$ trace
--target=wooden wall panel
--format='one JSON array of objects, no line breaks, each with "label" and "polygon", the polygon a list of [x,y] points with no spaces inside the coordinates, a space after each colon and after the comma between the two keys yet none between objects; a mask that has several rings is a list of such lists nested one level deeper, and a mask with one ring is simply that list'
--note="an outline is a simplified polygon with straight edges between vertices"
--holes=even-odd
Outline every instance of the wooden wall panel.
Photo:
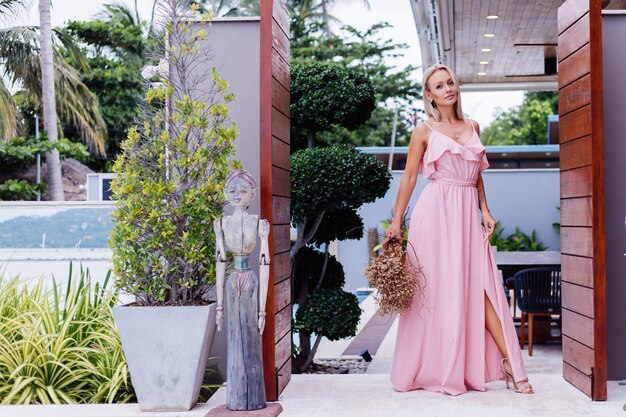
[{"label": "wooden wall panel", "polygon": [[290,250],[290,241],[289,237],[290,233],[289,224],[274,224],[273,229],[273,236],[274,252],[285,252]]},{"label": "wooden wall panel", "polygon": [[285,364],[280,368],[278,368],[277,373],[277,391],[282,392],[285,388],[290,380],[291,376],[291,362],[290,357]]},{"label": "wooden wall panel", "polygon": [[592,373],[594,358],[593,349],[590,348],[564,335],[562,341],[563,357],[564,361],[570,364],[584,374],[590,376]]},{"label": "wooden wall panel", "polygon": [[290,155],[289,151],[291,146],[278,138],[273,137],[272,142],[272,154],[277,156],[274,161],[274,165],[285,170],[290,170]]},{"label": "wooden wall panel", "polygon": [[280,27],[284,34],[284,37],[290,37],[290,19],[289,12],[285,5],[283,1],[279,0],[273,0],[272,8],[273,10],[273,16],[276,22]]},{"label": "wooden wall panel", "polygon": [[592,201],[591,197],[582,197],[580,198],[575,198],[563,199],[561,202],[561,226],[583,226],[592,227],[592,215],[593,211],[592,206]]},{"label": "wooden wall panel", "polygon": [[589,10],[589,5],[588,0],[569,0],[562,5],[558,10],[558,20],[557,25],[558,29],[558,33],[561,34],[572,25],[577,21]]},{"label": "wooden wall panel", "polygon": [[587,44],[568,57],[559,65],[563,66],[559,69],[558,80],[558,85],[560,89],[585,75],[589,73],[590,63],[590,49],[589,44]]},{"label": "wooden wall panel", "polygon": [[268,291],[268,305],[266,329],[263,336],[263,351],[266,394],[268,401],[275,401],[290,379],[291,359],[291,279],[289,226],[290,196],[289,156],[290,152],[290,90],[289,13],[282,0],[261,0],[261,35],[260,39],[261,61],[261,139],[261,192],[262,196],[261,216],[269,220],[272,226],[270,240],[270,250],[272,254],[270,287]]},{"label": "wooden wall panel", "polygon": [[566,114],[583,106],[589,104],[591,96],[591,78],[589,74],[587,74],[576,81],[559,90],[559,114]]},{"label": "wooden wall panel", "polygon": [[272,46],[285,61],[290,61],[290,41],[288,37],[284,35],[280,26],[275,20],[272,20],[272,27],[273,33]]},{"label": "wooden wall panel", "polygon": [[579,138],[591,134],[591,105],[587,105],[579,109],[559,117],[559,137],[560,143],[565,143],[571,140]]},{"label": "wooden wall panel", "polygon": [[290,332],[291,326],[291,306],[289,306],[284,308],[276,313],[276,324],[275,335],[276,339],[282,338],[286,334]]},{"label": "wooden wall panel", "polygon": [[580,285],[586,286],[592,288],[593,286],[593,263],[592,258],[574,256],[562,254],[561,256],[562,282],[569,282]]},{"label": "wooden wall panel", "polygon": [[290,123],[289,118],[278,110],[272,107],[272,124],[273,128],[272,132],[274,136],[279,139],[288,144],[290,143]]},{"label": "wooden wall panel", "polygon": [[590,318],[564,308],[562,311],[562,330],[563,334],[591,348],[594,346],[594,336],[593,325],[594,320]]},{"label": "wooden wall panel", "polygon": [[568,198],[592,196],[592,167],[588,166],[565,171],[561,171],[560,178],[560,194],[561,199]]},{"label": "wooden wall panel", "polygon": [[272,168],[272,179],[274,187],[274,195],[279,196],[286,197],[290,197],[290,175],[289,171],[278,167],[274,165]]},{"label": "wooden wall panel", "polygon": [[274,219],[277,224],[289,224],[290,220],[290,199],[286,197],[276,196],[273,202],[273,215]]},{"label": "wooden wall panel", "polygon": [[591,165],[592,163],[592,139],[590,135],[561,144],[559,155],[560,159],[560,165],[562,171],[579,167]]},{"label": "wooden wall panel", "polygon": [[291,302],[291,282],[288,280],[284,280],[274,285],[275,301],[275,307],[278,312],[288,306]]},{"label": "wooden wall panel", "polygon": [[592,388],[592,376],[586,375],[575,367],[570,365],[566,362],[564,362],[564,366],[563,373],[565,379],[579,389],[584,393],[590,397],[594,396],[593,395]]},{"label": "wooden wall panel", "polygon": [[587,13],[580,18],[580,19],[564,32],[559,35],[557,54],[559,62],[562,61],[574,52],[589,42],[590,34],[590,27],[589,14]]},{"label": "wooden wall panel", "polygon": [[594,317],[593,304],[593,289],[588,287],[578,285],[567,282],[562,282],[562,307],[571,310],[575,311],[587,317],[592,318]]},{"label": "wooden wall panel", "polygon": [[282,57],[277,51],[273,50],[272,53],[272,65],[275,79],[284,87],[289,91],[290,89],[290,68],[289,63],[285,61]]},{"label": "wooden wall panel", "polygon": [[290,117],[290,93],[277,79],[272,79],[272,93],[274,98],[275,98],[274,102],[275,108],[281,112],[284,116]]},{"label": "wooden wall panel", "polygon": [[593,257],[593,245],[592,228],[588,227],[581,227],[561,226],[561,253],[571,255],[586,257]]},{"label": "wooden wall panel", "polygon": [[290,256],[290,252],[284,252],[282,253],[276,253],[274,256],[273,262],[275,266],[274,275],[274,280],[275,284],[284,280],[290,278],[291,273]]},{"label": "wooden wall panel", "polygon": [[595,0],[566,0],[558,9],[558,56],[559,116],[561,225],[562,283],[564,378],[595,400],[606,400],[606,290],[604,264],[604,189],[602,91],[602,28],[600,2]]}]

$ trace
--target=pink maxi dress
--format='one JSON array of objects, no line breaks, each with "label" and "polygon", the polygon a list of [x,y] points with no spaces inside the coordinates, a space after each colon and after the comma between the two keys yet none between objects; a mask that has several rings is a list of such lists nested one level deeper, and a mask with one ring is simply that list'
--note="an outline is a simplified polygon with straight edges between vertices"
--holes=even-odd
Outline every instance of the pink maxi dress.
[{"label": "pink maxi dress", "polygon": [[503,285],[487,235],[482,226],[476,186],[478,174],[489,166],[480,138],[471,123],[473,131],[471,138],[463,145],[427,125],[431,130],[421,169],[422,175],[430,181],[419,197],[410,219],[407,254],[414,263],[416,255],[423,270],[426,281],[422,294],[416,296],[410,309],[399,318],[396,343],[391,375],[392,386],[399,391],[422,389],[453,395],[463,394],[468,390],[484,391],[486,382],[505,379],[500,367],[502,356],[489,332],[485,329],[485,292],[489,298],[501,322],[511,366],[517,381],[525,380],[527,376],[522,359],[517,335],[504,291]]}]

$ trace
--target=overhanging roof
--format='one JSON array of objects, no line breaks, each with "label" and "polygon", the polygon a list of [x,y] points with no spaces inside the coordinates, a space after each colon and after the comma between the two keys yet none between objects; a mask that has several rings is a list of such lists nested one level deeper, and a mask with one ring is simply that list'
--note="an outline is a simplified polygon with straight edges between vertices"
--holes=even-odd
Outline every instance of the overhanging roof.
[{"label": "overhanging roof", "polygon": [[[424,68],[440,62],[452,67],[466,91],[503,90],[544,90],[557,88],[556,62],[557,44],[557,10],[564,0],[527,1],[523,0],[410,0],[419,37]],[[498,16],[489,20],[487,16]],[[493,37],[484,37],[490,33]]]},{"label": "overhanging roof", "polygon": [[[557,19],[558,9],[565,0],[410,0],[421,49],[423,67],[426,68],[436,63],[446,64],[454,70],[465,91],[528,90],[557,90]],[[626,0],[602,0],[602,9],[626,10]]]}]

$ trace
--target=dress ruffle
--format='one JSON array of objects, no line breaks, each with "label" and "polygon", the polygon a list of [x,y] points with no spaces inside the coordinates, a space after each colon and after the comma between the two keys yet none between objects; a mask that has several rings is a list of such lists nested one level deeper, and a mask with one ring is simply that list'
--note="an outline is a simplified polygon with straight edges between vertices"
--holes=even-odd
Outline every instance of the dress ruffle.
[{"label": "dress ruffle", "polygon": [[[435,164],[445,153],[458,154],[463,160],[470,161],[479,162],[479,172],[481,172],[489,167],[489,163],[486,154],[486,150],[475,133],[471,136],[467,146],[463,146],[452,139],[436,131],[431,131],[428,145],[424,154],[420,169],[424,178],[431,179],[436,170]],[[478,140],[478,144],[472,143]]]}]

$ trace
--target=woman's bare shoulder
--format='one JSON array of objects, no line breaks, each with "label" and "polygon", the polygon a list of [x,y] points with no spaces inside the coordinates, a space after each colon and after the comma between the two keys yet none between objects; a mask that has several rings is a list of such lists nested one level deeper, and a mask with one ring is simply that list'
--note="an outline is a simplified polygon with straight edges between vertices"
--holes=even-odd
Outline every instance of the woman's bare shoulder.
[{"label": "woman's bare shoulder", "polygon": [[414,142],[420,143],[427,144],[429,135],[430,137],[431,129],[424,123],[419,123],[414,129],[411,136],[411,142],[416,141]]},{"label": "woman's bare shoulder", "polygon": [[468,119],[476,131],[477,132],[481,131],[480,130],[480,126],[478,122],[472,119]]}]

